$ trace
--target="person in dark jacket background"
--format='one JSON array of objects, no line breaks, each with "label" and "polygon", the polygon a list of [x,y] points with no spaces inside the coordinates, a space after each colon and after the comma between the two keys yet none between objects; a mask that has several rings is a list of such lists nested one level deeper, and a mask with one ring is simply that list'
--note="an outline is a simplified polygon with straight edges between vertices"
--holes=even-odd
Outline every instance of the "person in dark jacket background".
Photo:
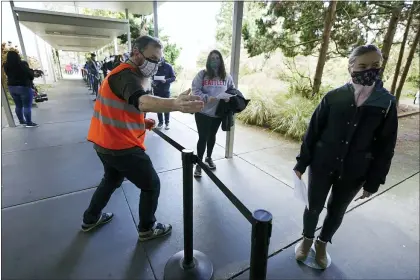
[{"label": "person in dark jacket background", "polygon": [[34,94],[32,87],[34,76],[34,71],[30,69],[28,64],[26,61],[22,61],[20,55],[16,52],[10,50],[7,54],[6,62],[4,66],[4,70],[7,77],[7,83],[9,91],[14,101],[15,105],[15,111],[21,125],[28,127],[37,127],[38,125],[32,121],[31,111]]},{"label": "person in dark jacket background", "polygon": [[[171,64],[167,63],[164,58],[161,63],[155,76],[153,77],[154,81],[153,80],[154,95],[164,98],[170,98],[170,85],[174,82],[176,78],[174,70]],[[169,124],[170,112],[164,113],[165,119],[165,129],[169,130]],[[158,128],[163,128],[163,113],[157,113],[158,117]],[[157,80],[156,77],[163,77],[163,80]]]},{"label": "person in dark jacket background", "polygon": [[322,229],[315,244],[316,260],[320,267],[325,269],[328,265],[326,245],[331,239],[341,224],[345,213],[348,206],[363,187],[363,193],[358,199],[370,197],[373,193],[377,192],[380,185],[385,183],[385,179],[389,171],[396,143],[398,125],[396,99],[384,88],[379,76],[383,59],[380,50],[374,45],[357,46],[350,55],[348,69],[352,79],[349,83],[326,94],[314,112],[305,135],[294,171],[299,179],[309,166],[309,180],[308,191],[309,209],[305,208],[303,219],[303,239],[296,252],[296,259],[303,262],[308,256],[313,242],[315,231],[319,217],[331,188],[331,193],[327,205],[327,215],[324,221]]},{"label": "person in dark jacket background", "polygon": [[99,74],[100,67],[99,63],[96,60],[96,55],[95,53],[91,53],[91,59],[89,63],[89,68],[90,74],[92,75],[92,79],[93,93],[95,94],[95,98],[97,96],[99,88],[100,72]]}]

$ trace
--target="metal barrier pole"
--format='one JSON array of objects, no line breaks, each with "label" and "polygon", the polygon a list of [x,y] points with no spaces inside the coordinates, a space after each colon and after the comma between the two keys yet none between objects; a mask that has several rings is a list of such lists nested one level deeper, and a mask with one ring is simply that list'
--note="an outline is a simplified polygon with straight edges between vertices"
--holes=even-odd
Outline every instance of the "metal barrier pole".
[{"label": "metal barrier pole", "polygon": [[171,257],[166,264],[164,272],[164,279],[167,280],[171,279],[178,280],[209,280],[213,279],[214,273],[213,265],[209,258],[206,255],[199,251],[193,250],[193,172],[194,162],[196,158],[191,150],[184,149],[182,152],[183,172],[183,206],[184,228],[184,249]]},{"label": "metal barrier pole", "polygon": [[6,117],[7,122],[10,128],[11,127],[16,127],[15,120],[14,122],[13,114],[10,107],[10,104],[7,98],[6,91],[3,86],[3,84],[1,84],[1,94],[2,94],[1,98],[2,102],[2,106],[4,109]]},{"label": "metal barrier pole", "polygon": [[263,210],[256,210],[253,214],[253,220],[251,242],[251,248],[250,271],[250,280],[265,280],[267,271],[268,252],[272,228],[272,215],[270,212]]},{"label": "metal barrier pole", "polygon": [[183,265],[185,268],[189,268],[194,267],[193,252],[193,166],[194,168],[193,157],[194,155],[192,151],[188,150],[183,150],[182,153],[183,177],[183,208],[184,230],[184,256]]}]

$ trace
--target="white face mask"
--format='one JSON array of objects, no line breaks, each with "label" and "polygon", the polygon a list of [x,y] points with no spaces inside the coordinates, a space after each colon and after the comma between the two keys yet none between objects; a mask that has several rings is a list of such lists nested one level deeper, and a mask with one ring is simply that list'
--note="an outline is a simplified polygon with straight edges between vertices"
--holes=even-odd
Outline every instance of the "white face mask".
[{"label": "white face mask", "polygon": [[138,67],[140,71],[144,77],[150,77],[154,76],[157,72],[158,68],[158,64],[150,61],[146,59],[142,65]]}]

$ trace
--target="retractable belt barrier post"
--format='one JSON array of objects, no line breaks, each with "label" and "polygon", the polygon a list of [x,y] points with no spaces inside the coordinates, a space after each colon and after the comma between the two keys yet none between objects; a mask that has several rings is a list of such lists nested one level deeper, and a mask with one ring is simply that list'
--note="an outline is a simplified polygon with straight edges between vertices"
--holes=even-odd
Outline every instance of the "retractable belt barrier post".
[{"label": "retractable belt barrier post", "polygon": [[193,170],[195,157],[193,151],[184,149],[182,152],[183,176],[183,207],[184,229],[184,250],[177,253],[170,258],[166,264],[164,272],[164,279],[167,280],[171,279],[178,280],[212,280],[214,274],[213,265],[209,258],[201,252],[193,249]]},{"label": "retractable belt barrier post", "polygon": [[256,210],[253,214],[253,219],[251,239],[251,247],[250,270],[250,280],[255,280],[266,279],[268,255],[269,246],[272,228],[272,215],[268,211],[262,210]]},{"label": "retractable belt barrier post", "polygon": [[267,271],[268,252],[272,228],[272,217],[271,213],[265,210],[257,210],[252,213],[217,177],[192,151],[185,148],[158,129],[153,129],[154,132],[182,153],[183,179],[183,206],[184,228],[184,250],[177,253],[170,258],[166,264],[164,272],[164,280],[208,280],[213,279],[214,275],[213,265],[206,255],[199,251],[193,250],[193,170],[194,164],[200,165],[205,172],[216,185],[241,213],[252,225],[251,244],[250,271],[250,280],[265,280]]}]

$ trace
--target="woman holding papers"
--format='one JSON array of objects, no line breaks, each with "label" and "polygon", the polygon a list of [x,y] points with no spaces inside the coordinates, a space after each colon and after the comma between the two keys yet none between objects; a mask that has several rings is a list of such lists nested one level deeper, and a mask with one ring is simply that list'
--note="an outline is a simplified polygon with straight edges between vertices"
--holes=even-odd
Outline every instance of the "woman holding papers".
[{"label": "woman holding papers", "polygon": [[364,189],[359,199],[367,198],[377,191],[380,185],[385,183],[385,179],[389,171],[396,143],[398,123],[395,97],[390,94],[383,86],[380,76],[382,57],[381,51],[375,45],[363,45],[355,48],[349,58],[348,69],[351,79],[348,83],[327,93],[314,112],[303,140],[295,169],[296,174],[299,179],[309,166],[309,174],[308,197],[309,207],[305,208],[303,219],[303,232],[304,238],[296,252],[296,260],[305,261],[312,245],[319,216],[325,204],[330,188],[331,192],[327,205],[327,215],[324,221],[322,229],[315,243],[316,261],[322,269],[328,266],[326,246],[340,226],[347,208],[359,191]]},{"label": "woman holding papers", "polygon": [[[199,159],[202,160],[207,146],[207,156],[205,161],[211,170],[217,168],[212,159],[212,154],[216,141],[216,135],[223,119],[216,115],[216,110],[219,102],[228,102],[231,95],[227,94],[226,91],[235,87],[232,77],[227,73],[221,53],[216,50],[210,51],[206,64],[206,69],[199,72],[192,82],[192,90],[193,94],[200,96],[205,103],[203,110],[199,113],[195,113],[195,117],[199,138],[197,145],[197,154]],[[195,177],[201,177],[201,167],[197,165],[194,174]]]}]

